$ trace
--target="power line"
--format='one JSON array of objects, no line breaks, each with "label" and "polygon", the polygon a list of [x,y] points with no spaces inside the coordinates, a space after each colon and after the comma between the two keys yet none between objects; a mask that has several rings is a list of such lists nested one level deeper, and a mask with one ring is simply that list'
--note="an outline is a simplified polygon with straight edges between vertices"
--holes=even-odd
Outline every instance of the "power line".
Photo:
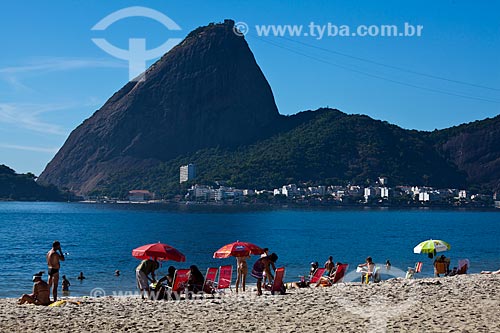
[{"label": "power line", "polygon": [[[479,97],[472,96],[431,88],[420,86],[405,82],[392,79],[378,75],[359,70],[346,66],[341,65],[327,61],[323,59],[312,56],[293,49],[262,38],[255,38],[257,40],[267,43],[276,47],[284,49],[288,51],[314,60],[320,62],[333,66],[374,78],[390,82],[401,85],[410,87],[442,94],[474,100],[498,104],[500,104],[500,101],[496,100]],[[250,38],[254,39],[251,35]]]},{"label": "power line", "polygon": [[496,91],[500,91],[500,89],[474,83],[451,79],[431,74],[416,71],[396,66],[383,63],[360,57],[351,55],[337,51],[332,50],[317,46],[313,45],[289,38],[281,36],[279,36],[280,38],[302,45],[324,51],[330,53],[353,59],[365,62],[374,64],[388,68],[394,69],[405,72],[438,80],[446,81],[454,83],[476,87]]}]

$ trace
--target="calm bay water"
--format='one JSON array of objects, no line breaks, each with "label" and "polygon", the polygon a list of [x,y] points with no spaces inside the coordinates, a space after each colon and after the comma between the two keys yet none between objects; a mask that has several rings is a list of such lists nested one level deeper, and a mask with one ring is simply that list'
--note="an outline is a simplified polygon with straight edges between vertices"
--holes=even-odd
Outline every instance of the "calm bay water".
[{"label": "calm bay water", "polygon": [[[417,261],[424,261],[422,276],[432,276],[432,260],[423,255],[413,254],[413,247],[421,241],[430,238],[447,240],[453,247],[446,255],[450,257],[454,266],[460,258],[469,258],[471,262],[470,273],[500,268],[500,212],[364,209],[301,210],[287,209],[235,212],[226,212],[220,208],[187,208],[180,210],[158,205],[103,205],[68,203],[34,203],[0,202],[0,270],[2,274],[0,297],[16,297],[31,290],[33,273],[42,270],[46,272],[45,254],[55,239],[60,240],[64,252],[69,253],[61,269],[61,275],[66,275],[71,283],[71,296],[89,295],[92,288],[103,288],[107,294],[135,291],[135,268],[139,261],[131,256],[131,250],[139,246],[160,241],[174,246],[186,255],[186,263],[164,262],[159,272],[165,273],[170,264],[182,269],[196,263],[204,273],[207,267],[234,263],[234,259],[212,259],[213,252],[223,245],[238,240],[253,242],[278,254],[279,258],[277,266],[286,266],[286,280],[293,280],[307,272],[310,261],[319,261],[321,265],[330,254],[338,261],[350,264],[350,272],[370,254],[375,262],[383,264],[389,258],[394,268],[405,270]],[[82,282],[75,279],[81,270],[87,278]],[[113,276],[116,269],[122,272],[120,277]],[[255,283],[250,276],[248,282]]]}]

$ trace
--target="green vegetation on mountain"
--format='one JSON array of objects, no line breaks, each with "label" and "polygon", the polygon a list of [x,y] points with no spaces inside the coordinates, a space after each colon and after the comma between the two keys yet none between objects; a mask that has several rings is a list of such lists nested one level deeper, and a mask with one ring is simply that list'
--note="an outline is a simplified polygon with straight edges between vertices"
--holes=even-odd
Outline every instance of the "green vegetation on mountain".
[{"label": "green vegetation on mountain", "polygon": [[179,185],[179,166],[188,163],[196,164],[198,177],[193,182],[203,184],[213,184],[218,181],[234,187],[257,189],[270,189],[290,183],[308,183],[312,185],[337,185],[350,183],[364,185],[382,175],[390,179],[391,184],[404,184],[427,185],[439,187],[462,187],[466,185],[466,175],[441,156],[435,148],[425,132],[410,131],[360,115],[347,115],[337,110],[321,109],[307,114],[308,120],[296,126],[293,117],[304,117],[304,114],[288,117],[287,121],[296,127],[283,130],[270,138],[251,145],[241,147],[237,149],[225,149],[221,147],[203,149],[191,154],[181,156],[167,162],[160,162],[154,167],[143,170],[133,168],[128,171],[115,174],[97,187],[96,193],[123,196],[129,189],[146,188],[163,195],[182,193],[189,184]]},{"label": "green vegetation on mountain", "polygon": [[30,173],[22,174],[18,174],[12,169],[5,165],[0,165],[0,200],[31,201],[58,201],[62,200],[62,195],[56,187],[52,185],[46,186],[39,185],[35,180],[36,178],[34,174]]}]

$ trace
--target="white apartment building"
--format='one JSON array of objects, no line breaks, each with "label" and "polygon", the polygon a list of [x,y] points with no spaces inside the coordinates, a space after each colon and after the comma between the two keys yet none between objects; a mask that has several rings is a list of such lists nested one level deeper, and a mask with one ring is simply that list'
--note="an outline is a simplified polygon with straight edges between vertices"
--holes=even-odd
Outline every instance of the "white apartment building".
[{"label": "white apartment building", "polygon": [[189,165],[184,165],[180,167],[180,177],[179,182],[182,183],[195,178],[196,176],[196,168],[194,164],[187,164]]}]

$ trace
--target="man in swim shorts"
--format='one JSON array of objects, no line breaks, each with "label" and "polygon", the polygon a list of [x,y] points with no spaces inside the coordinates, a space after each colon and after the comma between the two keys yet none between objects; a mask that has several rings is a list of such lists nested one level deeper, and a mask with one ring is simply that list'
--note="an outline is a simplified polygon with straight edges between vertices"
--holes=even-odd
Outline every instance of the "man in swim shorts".
[{"label": "man in swim shorts", "polygon": [[66,260],[62,252],[61,247],[59,241],[54,241],[51,250],[47,253],[46,257],[48,266],[48,273],[49,277],[48,282],[49,292],[51,287],[53,296],[55,303],[57,300],[57,291],[59,278],[60,262]]},{"label": "man in swim shorts", "polygon": [[148,299],[150,296],[149,278],[148,275],[151,275],[152,282],[156,282],[155,277],[155,272],[159,267],[158,261],[147,259],[142,261],[136,268],[136,280],[138,289],[140,290],[141,296],[144,300],[144,291],[146,291],[148,295]]}]

